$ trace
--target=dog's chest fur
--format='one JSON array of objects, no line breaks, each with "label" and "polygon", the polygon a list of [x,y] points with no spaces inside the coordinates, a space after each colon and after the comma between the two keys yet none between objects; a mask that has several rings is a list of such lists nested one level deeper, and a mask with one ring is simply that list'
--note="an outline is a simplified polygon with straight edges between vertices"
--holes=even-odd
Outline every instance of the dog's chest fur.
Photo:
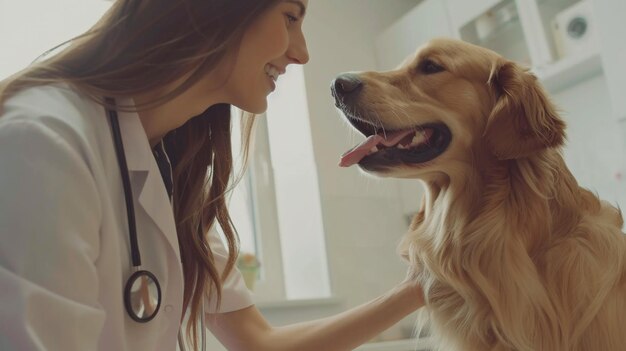
[{"label": "dog's chest fur", "polygon": [[[610,313],[605,306],[616,303],[610,292],[616,284],[624,284],[624,240],[620,241],[621,215],[612,207],[602,206],[594,195],[578,187],[573,178],[550,183],[559,196],[542,196],[541,192],[528,188],[536,185],[513,181],[509,178],[501,184],[490,184],[480,199],[453,198],[442,201],[446,190],[436,189],[437,200],[426,206],[415,218],[405,240],[413,244],[412,263],[424,288],[431,328],[441,350],[585,350],[594,349],[619,350],[610,346],[626,342],[626,337],[613,335],[604,345],[591,335],[601,327],[594,320],[606,320],[605,314]],[[588,279],[588,284],[581,285],[576,279]],[[614,317],[615,321],[626,322],[623,317]],[[598,268],[604,270],[599,277]],[[622,287],[622,298],[626,298]]]}]

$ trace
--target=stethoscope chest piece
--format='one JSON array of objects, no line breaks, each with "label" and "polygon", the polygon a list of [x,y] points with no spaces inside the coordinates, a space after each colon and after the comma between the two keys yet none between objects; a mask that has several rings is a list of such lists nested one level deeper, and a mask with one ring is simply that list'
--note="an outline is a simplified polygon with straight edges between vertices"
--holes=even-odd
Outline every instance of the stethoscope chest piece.
[{"label": "stethoscope chest piece", "polygon": [[141,323],[148,322],[156,316],[161,304],[161,288],[155,276],[148,271],[142,270],[138,270],[131,275],[126,284],[124,291],[124,300],[126,309],[130,317],[134,320]]}]

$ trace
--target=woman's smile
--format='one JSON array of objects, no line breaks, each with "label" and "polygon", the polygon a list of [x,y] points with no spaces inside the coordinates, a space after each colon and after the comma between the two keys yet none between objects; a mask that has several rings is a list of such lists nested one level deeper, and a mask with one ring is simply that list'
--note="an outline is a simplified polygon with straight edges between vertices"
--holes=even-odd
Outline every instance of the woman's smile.
[{"label": "woman's smile", "polygon": [[270,84],[271,90],[272,93],[275,90],[276,86],[276,80],[277,82],[279,76],[285,72],[285,70],[284,69],[280,69],[277,67],[271,64],[267,64],[265,67],[265,73]]}]

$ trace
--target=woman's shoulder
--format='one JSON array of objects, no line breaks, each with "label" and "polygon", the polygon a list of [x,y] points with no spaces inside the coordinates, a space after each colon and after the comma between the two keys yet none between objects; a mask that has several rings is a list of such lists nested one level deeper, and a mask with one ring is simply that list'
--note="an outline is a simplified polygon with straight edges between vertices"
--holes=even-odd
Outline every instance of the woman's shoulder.
[{"label": "woman's shoulder", "polygon": [[99,139],[98,135],[103,129],[108,130],[108,124],[103,107],[85,94],[65,82],[24,88],[8,98],[2,105],[0,117],[0,129],[17,123],[35,125],[55,133],[64,139],[71,143],[87,144],[92,143]]},{"label": "woman's shoulder", "polygon": [[50,119],[63,120],[70,122],[77,119],[81,120],[92,116],[96,113],[102,113],[103,108],[84,93],[66,83],[56,83],[29,87],[20,90],[5,101],[1,109],[2,113],[0,121],[5,120],[23,119],[44,120]]}]

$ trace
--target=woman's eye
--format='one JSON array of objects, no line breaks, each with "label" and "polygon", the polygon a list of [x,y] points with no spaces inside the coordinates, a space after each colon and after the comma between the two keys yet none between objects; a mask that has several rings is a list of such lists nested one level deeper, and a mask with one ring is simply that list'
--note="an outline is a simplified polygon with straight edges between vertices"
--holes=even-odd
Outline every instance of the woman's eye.
[{"label": "woman's eye", "polygon": [[420,71],[425,74],[433,74],[441,72],[445,70],[443,67],[434,62],[430,60],[424,60],[420,66]]},{"label": "woman's eye", "polygon": [[286,16],[288,24],[292,24],[297,22],[299,18],[291,14],[287,14],[284,16]]}]

